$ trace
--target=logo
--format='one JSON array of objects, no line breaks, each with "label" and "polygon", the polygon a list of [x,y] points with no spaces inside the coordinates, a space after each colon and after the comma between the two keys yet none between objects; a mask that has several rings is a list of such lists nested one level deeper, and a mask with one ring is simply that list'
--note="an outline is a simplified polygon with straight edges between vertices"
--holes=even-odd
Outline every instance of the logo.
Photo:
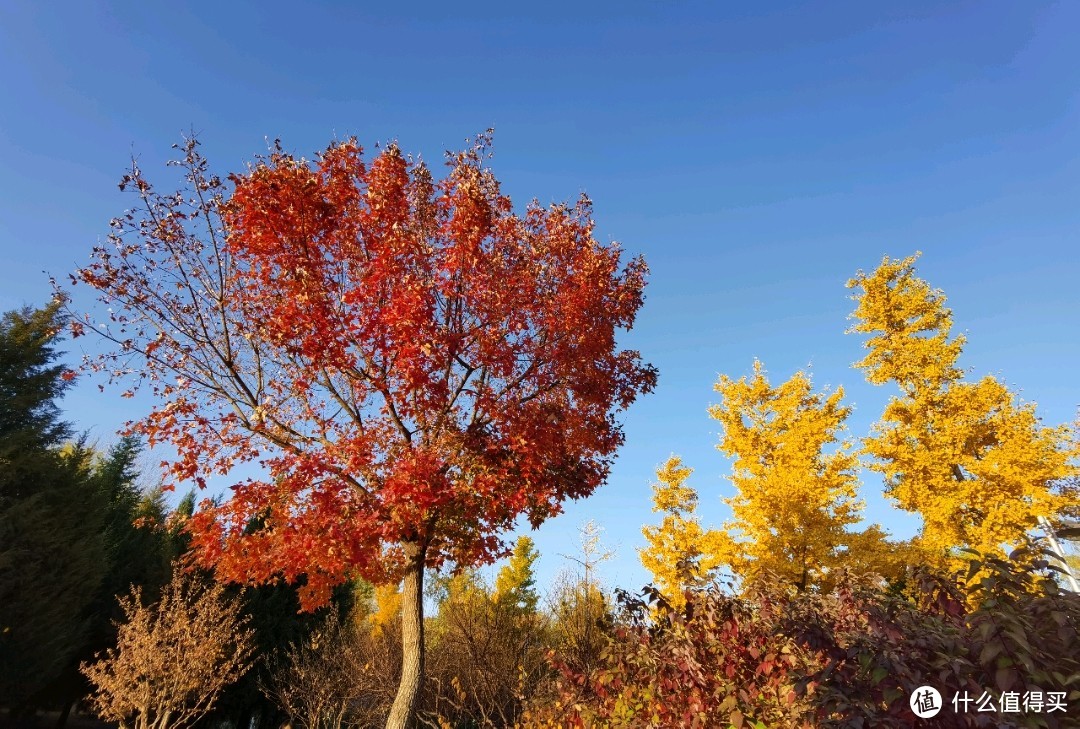
[{"label": "logo", "polygon": [[910,706],[915,715],[920,718],[930,718],[936,716],[940,711],[942,707],[942,699],[941,695],[935,688],[928,686],[919,686],[911,695],[909,701]]}]

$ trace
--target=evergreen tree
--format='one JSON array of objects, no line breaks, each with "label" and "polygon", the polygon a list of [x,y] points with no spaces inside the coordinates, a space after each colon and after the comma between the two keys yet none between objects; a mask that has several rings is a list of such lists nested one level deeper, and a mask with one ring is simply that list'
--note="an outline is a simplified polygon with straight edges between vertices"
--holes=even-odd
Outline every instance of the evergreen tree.
[{"label": "evergreen tree", "polygon": [[70,426],[61,420],[56,402],[71,378],[58,360],[55,344],[59,330],[56,304],[43,309],[8,312],[0,321],[0,702],[16,713],[30,709],[39,694],[72,661],[84,643],[89,630],[88,609],[104,579],[106,550],[102,537],[102,513],[93,484],[92,450],[79,441],[62,449],[58,447],[71,433]]},{"label": "evergreen tree", "polygon": [[[79,664],[116,645],[117,625],[125,618],[119,601],[137,587],[152,600],[156,600],[162,586],[168,582],[171,574],[169,536],[164,530],[164,501],[156,502],[152,494],[144,494],[139,490],[137,463],[142,447],[137,437],[125,436],[105,454],[89,450],[90,471],[86,481],[87,503],[97,510],[94,520],[98,525],[102,551],[101,582],[86,610],[87,631],[83,643],[58,679],[50,687],[47,698],[60,705],[65,718],[72,705],[88,693],[90,687],[78,669]],[[147,503],[155,503],[151,509],[145,509]]]},{"label": "evergreen tree", "polygon": [[56,401],[71,382],[64,366],[56,363],[58,356],[53,345],[59,331],[57,303],[38,310],[25,309],[6,313],[0,321],[0,461],[5,467],[0,473],[0,498],[15,496],[14,487],[30,485],[28,481],[19,479],[21,468],[31,466],[25,456],[42,453],[61,444],[71,436],[71,425],[61,420]]}]

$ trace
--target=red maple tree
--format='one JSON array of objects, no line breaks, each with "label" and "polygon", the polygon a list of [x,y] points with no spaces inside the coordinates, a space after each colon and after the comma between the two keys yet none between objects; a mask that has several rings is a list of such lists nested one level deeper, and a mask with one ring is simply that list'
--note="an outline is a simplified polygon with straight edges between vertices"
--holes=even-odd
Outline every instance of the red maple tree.
[{"label": "red maple tree", "polygon": [[190,523],[197,555],[223,578],[254,584],[280,579],[298,583],[306,609],[324,603],[332,587],[357,574],[377,583],[403,579],[405,669],[388,726],[403,726],[412,711],[423,673],[422,579],[424,567],[488,563],[506,552],[502,536],[524,514],[534,526],[558,512],[564,499],[585,497],[604,481],[623,435],[614,415],[656,385],[656,370],[616,344],[617,331],[630,328],[642,303],[647,267],[638,257],[621,266],[619,246],[595,241],[590,200],[544,208],[534,201],[518,216],[488,166],[490,132],[465,151],[447,155],[448,175],[436,182],[426,166],[389,145],[368,166],[356,141],[332,144],[311,163],[276,148],[229,183],[211,174],[194,138],[182,145],[185,187],[175,194],[157,194],[134,162],[120,187],[134,186],[142,205],[112,222],[113,233],[71,281],[91,285],[110,308],[110,322],[74,319],[74,335],[91,326],[118,346],[90,366],[148,383],[160,402],[146,418],[128,427],[153,442],[170,442],[179,455],[168,467],[173,481],[204,480],[249,460],[261,463],[268,477],[237,483],[228,502],[201,510]]}]

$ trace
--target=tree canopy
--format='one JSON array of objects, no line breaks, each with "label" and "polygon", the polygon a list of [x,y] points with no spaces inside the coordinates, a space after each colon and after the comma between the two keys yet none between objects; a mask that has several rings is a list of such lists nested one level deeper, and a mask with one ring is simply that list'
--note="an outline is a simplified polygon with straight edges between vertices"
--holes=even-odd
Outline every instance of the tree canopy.
[{"label": "tree canopy", "polygon": [[[857,459],[852,442],[839,440],[851,408],[842,404],[843,388],[821,394],[813,392],[810,378],[800,371],[776,387],[770,384],[761,363],[755,361],[753,377],[735,380],[723,375],[715,387],[722,400],[709,411],[723,426],[718,450],[734,459],[731,479],[737,494],[728,500],[735,518],[728,526],[729,538],[719,547],[724,560],[740,576],[751,579],[769,572],[780,576],[799,589],[832,584],[832,575],[844,562],[855,568],[868,552],[848,548],[855,535],[848,529],[860,520],[862,504],[857,497]],[[881,536],[879,528],[870,533]]]},{"label": "tree canopy", "polygon": [[960,546],[991,554],[1021,543],[1025,534],[1035,527],[1040,516],[1057,523],[1063,517],[1077,514],[1077,486],[1067,478],[1077,473],[1073,461],[1080,453],[1080,446],[1069,426],[1042,427],[1031,403],[1024,403],[998,379],[989,375],[975,382],[966,381],[957,361],[966,341],[962,335],[951,337],[952,313],[945,305],[945,295],[914,274],[917,255],[898,260],[885,257],[879,267],[869,274],[860,271],[848,284],[857,303],[850,332],[871,335],[865,343],[867,354],[858,364],[871,384],[895,383],[901,396],[892,398],[870,436],[863,440],[863,452],[873,458],[870,467],[884,475],[887,493],[900,508],[921,514],[923,526],[919,542],[931,559],[944,559]]},{"label": "tree canopy", "polygon": [[[562,500],[586,496],[604,481],[624,433],[613,416],[655,385],[656,370],[616,344],[617,331],[631,327],[642,303],[647,268],[640,258],[622,264],[620,247],[595,241],[589,200],[543,208],[534,203],[519,217],[486,162],[491,138],[483,134],[473,148],[448,156],[448,175],[437,183],[425,164],[408,159],[392,143],[367,164],[355,140],[332,144],[312,163],[277,149],[229,182],[211,174],[193,139],[182,148],[187,187],[176,194],[157,194],[135,164],[120,186],[135,188],[141,207],[113,220],[113,233],[72,280],[94,287],[113,312],[101,332],[117,346],[94,366],[148,383],[160,404],[132,428],[151,443],[167,441],[178,451],[171,477],[201,483],[241,462],[259,460],[269,477],[236,484],[227,503],[199,511],[191,521],[194,549],[223,577],[246,582],[301,581],[304,606],[323,604],[332,586],[357,573],[377,584],[405,576],[405,640],[417,642],[424,565],[485,563],[505,552],[500,537],[523,514],[535,525],[559,511]],[[74,335],[91,329],[88,316],[73,320]],[[265,527],[247,529],[257,517]]]}]

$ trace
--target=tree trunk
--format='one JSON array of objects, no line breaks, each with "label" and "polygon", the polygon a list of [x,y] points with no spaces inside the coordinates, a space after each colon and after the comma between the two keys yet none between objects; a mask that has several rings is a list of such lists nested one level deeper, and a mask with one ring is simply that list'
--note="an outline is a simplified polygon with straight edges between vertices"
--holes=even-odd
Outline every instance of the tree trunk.
[{"label": "tree trunk", "polygon": [[423,575],[426,551],[420,543],[406,542],[403,547],[408,561],[402,591],[402,672],[396,696],[387,720],[386,729],[406,729],[413,716],[423,679],[424,661],[423,584]]}]

